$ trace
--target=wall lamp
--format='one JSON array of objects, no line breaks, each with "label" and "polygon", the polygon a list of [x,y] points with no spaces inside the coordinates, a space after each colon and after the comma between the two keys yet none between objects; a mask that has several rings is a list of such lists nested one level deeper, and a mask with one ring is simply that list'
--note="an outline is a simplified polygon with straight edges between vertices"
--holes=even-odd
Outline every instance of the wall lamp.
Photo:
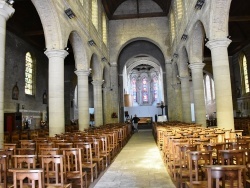
[{"label": "wall lamp", "polygon": [[88,41],[88,43],[91,47],[92,46],[96,45],[95,41],[91,39],[91,40]]},{"label": "wall lamp", "polygon": [[107,61],[108,60],[104,57],[103,56],[101,60],[103,61]]},{"label": "wall lamp", "polygon": [[69,8],[65,10],[64,11],[69,18],[71,19],[75,17],[75,15],[73,11]]},{"label": "wall lamp", "polygon": [[200,10],[205,2],[205,0],[197,0],[197,2],[195,6],[195,9]]},{"label": "wall lamp", "polygon": [[178,57],[178,54],[176,53],[174,53],[173,57],[176,58]]},{"label": "wall lamp", "polygon": [[226,37],[229,39],[232,37],[230,35]]},{"label": "wall lamp", "polygon": [[204,39],[206,43],[208,41],[210,40],[207,38]]},{"label": "wall lamp", "polygon": [[68,51],[70,49],[67,47],[65,47],[64,50]]},{"label": "wall lamp", "polygon": [[14,0],[6,0],[6,3],[10,5],[13,5],[14,4]]},{"label": "wall lamp", "polygon": [[181,38],[181,40],[185,41],[186,40],[188,39],[188,35],[187,34],[183,34]]}]

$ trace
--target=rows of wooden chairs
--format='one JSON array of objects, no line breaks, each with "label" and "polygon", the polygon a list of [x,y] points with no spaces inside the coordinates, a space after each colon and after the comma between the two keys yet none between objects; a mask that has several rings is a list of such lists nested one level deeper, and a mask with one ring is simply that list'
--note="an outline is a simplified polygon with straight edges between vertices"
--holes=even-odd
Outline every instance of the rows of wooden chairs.
[{"label": "rows of wooden chairs", "polygon": [[168,169],[169,173],[177,187],[200,188],[205,187],[220,187],[218,186],[227,187],[245,187],[250,186],[250,172],[250,136],[242,136],[242,130],[227,130],[215,128],[204,128],[199,125],[176,122],[170,122],[168,123],[155,123],[153,131],[157,145],[162,154],[162,157]]},{"label": "rows of wooden chairs", "polygon": [[[21,186],[23,183],[31,186],[35,186],[34,182],[37,181],[41,183],[41,187],[75,187],[76,185],[82,187],[88,187],[100,174],[107,167],[128,141],[131,135],[127,124],[110,124],[107,125],[82,131],[66,132],[67,133],[58,134],[53,137],[38,137],[32,140],[27,139],[12,143],[4,143],[4,148],[0,150],[0,186],[2,182],[4,188],[9,187]],[[27,169],[32,169],[32,172],[36,175],[31,175]],[[28,181],[24,176],[28,177]],[[13,177],[15,180],[11,181]],[[22,175],[22,173],[27,175]]]}]

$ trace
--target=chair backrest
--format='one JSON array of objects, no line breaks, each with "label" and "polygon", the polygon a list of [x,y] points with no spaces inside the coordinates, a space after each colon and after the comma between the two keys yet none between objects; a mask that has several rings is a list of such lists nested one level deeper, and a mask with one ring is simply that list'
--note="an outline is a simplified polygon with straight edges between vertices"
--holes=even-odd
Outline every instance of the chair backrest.
[{"label": "chair backrest", "polygon": [[7,156],[5,155],[0,155],[0,185],[4,188],[8,186],[6,186],[7,178]]},{"label": "chair backrest", "polygon": [[[215,187],[226,187],[225,185],[225,181],[220,182],[220,179],[223,178],[228,177],[229,185],[230,188],[235,187],[242,188],[242,179],[241,181],[242,175],[242,171],[247,167],[244,165],[207,165],[203,167],[207,169],[207,176],[208,188],[212,188],[214,187],[213,183],[213,179],[216,179],[215,183],[216,183]],[[237,179],[237,185],[234,184],[234,180]]]},{"label": "chair backrest", "polygon": [[39,154],[42,155],[58,155],[60,152],[59,148],[40,148]]},{"label": "chair backrest", "polygon": [[14,168],[24,168],[33,169],[31,168],[35,169],[36,167],[36,155],[14,155],[12,156],[14,163]]},{"label": "chair backrest", "polygon": [[7,165],[7,169],[12,168],[13,168],[13,159],[12,161],[13,150],[0,150],[0,155],[6,155]]},{"label": "chair backrest", "polygon": [[35,155],[35,148],[17,148],[16,151],[17,155]]},{"label": "chair backrest", "polygon": [[5,143],[4,146],[4,150],[13,150],[13,154],[15,155],[16,154],[16,150],[17,146],[16,145],[18,144],[14,143]]},{"label": "chair backrest", "polygon": [[63,159],[63,155],[40,155],[39,157],[41,160],[41,165],[44,170],[44,181],[45,186],[53,185],[62,186],[63,188],[64,182],[64,176]]},{"label": "chair backrest", "polygon": [[[8,169],[10,170],[8,171],[13,173],[13,178],[14,188],[20,188],[24,187],[25,184],[30,184],[31,188],[36,188],[36,187],[40,188],[44,187],[42,175],[43,171],[43,169],[18,169],[14,168],[12,169]],[[28,180],[29,183],[25,183],[26,178],[28,178],[29,182]]]}]

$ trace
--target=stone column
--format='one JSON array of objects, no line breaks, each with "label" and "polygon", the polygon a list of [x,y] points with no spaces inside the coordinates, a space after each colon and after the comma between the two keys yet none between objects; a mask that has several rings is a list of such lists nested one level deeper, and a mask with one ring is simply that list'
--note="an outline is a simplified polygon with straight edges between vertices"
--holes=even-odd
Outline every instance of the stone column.
[{"label": "stone column", "polygon": [[93,80],[92,82],[94,89],[94,107],[95,113],[94,111],[95,125],[97,127],[103,125],[103,113],[102,96],[102,87],[103,81],[101,80]]},{"label": "stone column", "polygon": [[78,89],[78,100],[77,98],[78,104],[78,116],[79,130],[82,131],[85,129],[89,128],[90,119],[89,110],[89,94],[88,79],[89,71],[83,70],[78,70],[74,72],[77,76],[78,82],[77,81]]},{"label": "stone column", "polygon": [[49,136],[55,136],[55,134],[65,133],[65,127],[64,96],[64,61],[65,57],[68,55],[68,52],[64,50],[46,50],[45,53],[49,59],[49,95],[48,99],[49,99],[48,103],[49,107]]},{"label": "stone column", "polygon": [[206,127],[206,116],[205,101],[204,94],[203,75],[203,67],[206,65],[203,63],[191,63],[189,66],[190,70],[191,68],[192,76],[193,88],[194,100],[195,116],[195,120],[197,124],[202,124],[203,127]]},{"label": "stone column", "polygon": [[182,109],[182,97],[181,84],[177,82],[178,83],[172,84],[172,86],[174,89],[174,95],[172,100],[174,101],[174,110],[173,110],[175,114],[174,117],[175,117],[174,120],[177,121],[183,121],[182,114],[183,114]]},{"label": "stone column", "polygon": [[182,97],[181,91],[181,87],[180,80],[177,78],[179,77],[177,61],[179,59],[175,58],[174,57],[174,62],[172,64],[172,87],[174,90],[173,100],[174,102],[173,110],[175,111],[175,119],[173,120],[179,121],[183,121],[182,118],[182,100],[181,95]]},{"label": "stone column", "polygon": [[167,60],[169,61],[166,61],[165,65],[166,69],[166,80],[167,96],[167,101],[164,103],[167,104],[168,108],[168,117],[167,117],[169,121],[175,120],[174,119],[174,103],[173,98],[174,94],[173,93],[174,91],[172,87],[172,65],[171,60]]},{"label": "stone column", "polygon": [[186,122],[192,122],[191,115],[191,110],[190,93],[190,89],[189,76],[184,76],[186,77],[179,77],[179,78],[181,82],[182,104],[182,109],[183,121]]},{"label": "stone column", "polygon": [[228,46],[231,42],[231,40],[224,38],[225,39],[220,39],[212,40],[207,42],[206,45],[211,51],[212,59],[213,72],[215,87],[216,104],[217,118],[217,126],[220,128],[230,129],[234,130],[234,122],[233,111],[232,98],[231,83],[229,65],[228,55],[227,48]]},{"label": "stone column", "polygon": [[4,77],[5,73],[5,51],[6,33],[6,23],[10,16],[11,17],[15,11],[12,6],[9,5],[3,1],[0,1],[0,148],[3,148],[4,138],[4,85],[5,81]]}]

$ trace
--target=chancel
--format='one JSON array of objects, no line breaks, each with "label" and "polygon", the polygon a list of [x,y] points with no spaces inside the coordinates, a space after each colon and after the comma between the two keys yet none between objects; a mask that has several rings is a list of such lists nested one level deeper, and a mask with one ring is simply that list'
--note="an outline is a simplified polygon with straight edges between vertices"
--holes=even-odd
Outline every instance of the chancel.
[{"label": "chancel", "polygon": [[[209,187],[213,178],[224,187],[236,186],[245,187],[250,186],[249,168],[250,108],[249,69],[250,55],[250,0],[128,0],[59,0],[55,1],[29,0],[0,0],[1,33],[0,38],[0,157],[0,187],[12,187],[16,181],[14,174],[25,173],[35,178],[24,183],[34,181],[37,187],[53,187],[54,182],[61,187],[195,187],[195,183]],[[62,171],[56,180],[53,176],[57,171],[46,174],[45,164],[51,161],[59,165]],[[15,166],[14,160],[22,160],[27,163]],[[131,122],[136,113],[139,122]],[[29,164],[28,159],[32,159],[36,164]],[[218,175],[229,174],[222,178]],[[194,155],[197,160],[191,160]],[[19,167],[32,169],[17,169]]]}]

